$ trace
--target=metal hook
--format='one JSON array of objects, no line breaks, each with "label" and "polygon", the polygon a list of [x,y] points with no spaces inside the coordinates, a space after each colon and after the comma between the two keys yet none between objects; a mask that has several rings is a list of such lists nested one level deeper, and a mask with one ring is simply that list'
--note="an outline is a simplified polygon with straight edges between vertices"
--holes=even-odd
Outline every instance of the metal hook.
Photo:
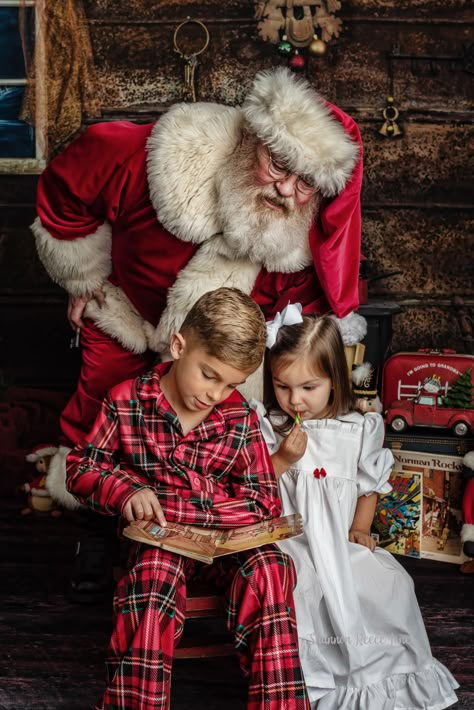
[{"label": "metal hook", "polygon": [[[184,72],[184,82],[186,92],[191,95],[192,101],[196,103],[195,72],[197,65],[197,56],[204,52],[208,46],[209,42],[209,33],[206,26],[201,21],[193,20],[188,16],[186,20],[179,24],[174,33],[173,39],[174,49],[180,56],[185,63]],[[177,40],[180,29],[185,25],[191,23],[199,25],[204,31],[205,35],[205,40],[203,46],[196,51],[190,54],[186,54],[179,48]]]}]

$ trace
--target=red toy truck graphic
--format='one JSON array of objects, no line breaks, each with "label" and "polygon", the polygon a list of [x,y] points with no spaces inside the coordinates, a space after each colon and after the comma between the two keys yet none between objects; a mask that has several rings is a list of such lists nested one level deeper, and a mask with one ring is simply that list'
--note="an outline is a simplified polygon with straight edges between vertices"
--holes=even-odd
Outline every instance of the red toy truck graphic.
[{"label": "red toy truck graphic", "polygon": [[423,392],[412,400],[395,400],[389,407],[386,413],[386,422],[395,432],[400,433],[404,432],[408,426],[416,426],[442,428],[450,428],[456,436],[461,437],[474,432],[474,410],[454,408],[442,406],[442,396],[436,393]]},{"label": "red toy truck graphic", "polygon": [[411,400],[421,394],[425,380],[437,378],[440,384],[439,395],[447,395],[449,389],[458,378],[469,369],[474,367],[474,356],[469,354],[460,354],[450,350],[437,351],[433,350],[421,350],[413,352],[400,352],[389,357],[385,363],[383,370],[381,397],[384,410],[388,409],[395,400]]}]

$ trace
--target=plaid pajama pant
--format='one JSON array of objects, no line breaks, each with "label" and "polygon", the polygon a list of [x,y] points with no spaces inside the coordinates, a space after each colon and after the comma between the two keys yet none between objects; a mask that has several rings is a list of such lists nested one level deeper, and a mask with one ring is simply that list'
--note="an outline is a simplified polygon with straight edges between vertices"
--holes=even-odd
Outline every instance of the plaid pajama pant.
[{"label": "plaid pajama pant", "polygon": [[298,644],[292,594],[295,582],[294,568],[290,559],[275,546],[268,546],[226,557],[209,566],[158,548],[142,545],[131,554],[136,555],[133,567],[117,586],[114,603],[115,624],[107,655],[107,688],[95,710],[146,710],[167,708],[174,648],[182,635],[186,597],[186,580],[199,575],[226,593],[227,625],[234,635],[236,649],[242,669],[248,681],[248,710],[310,710],[298,654]]}]

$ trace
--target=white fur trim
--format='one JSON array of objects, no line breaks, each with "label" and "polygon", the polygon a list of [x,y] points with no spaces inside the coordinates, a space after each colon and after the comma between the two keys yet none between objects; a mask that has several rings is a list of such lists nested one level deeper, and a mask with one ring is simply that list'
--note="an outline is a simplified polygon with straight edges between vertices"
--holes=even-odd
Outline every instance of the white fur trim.
[{"label": "white fur trim", "polygon": [[231,157],[241,138],[242,114],[238,109],[217,104],[200,102],[193,104],[176,104],[157,122],[147,142],[148,153],[147,162],[148,179],[151,200],[161,222],[170,232],[187,242],[201,243],[221,230],[216,210],[215,175],[219,167]]},{"label": "white fur trim", "polygon": [[172,287],[168,290],[167,305],[156,328],[147,323],[145,327],[150,349],[160,353],[162,361],[170,359],[169,354],[170,337],[173,333],[178,331],[185,317],[192,306],[201,295],[222,286],[238,288],[244,292],[250,294],[260,269],[259,265],[242,260],[229,259],[216,252],[216,244],[211,240],[203,245],[180,273]]},{"label": "white fur trim", "polygon": [[344,344],[348,346],[360,343],[364,338],[367,332],[367,322],[364,317],[359,314],[352,312],[343,318],[339,318],[332,316],[339,326],[342,336]]},{"label": "white fur trim", "polygon": [[359,146],[346,133],[338,120],[332,116],[322,98],[313,90],[308,82],[297,77],[288,68],[280,67],[275,70],[267,70],[258,73],[242,107],[245,118],[251,130],[296,173],[310,175],[325,196],[334,196],[342,191],[353,171],[359,155]]},{"label": "white fur trim", "polygon": [[463,458],[463,463],[465,467],[474,471],[474,451],[469,451],[471,452],[466,453]]},{"label": "white fur trim", "polygon": [[72,240],[62,240],[54,238],[43,226],[38,216],[31,226],[36,241],[36,245],[39,257],[51,278],[72,295],[80,297],[90,293],[101,287],[111,272],[111,226],[107,223],[102,224],[96,232],[85,237]]},{"label": "white fur trim", "polygon": [[51,460],[46,480],[46,487],[49,493],[54,500],[65,508],[72,510],[85,508],[66,490],[66,458],[71,449],[64,446],[60,446],[58,451]]},{"label": "white fur trim", "polygon": [[352,371],[352,380],[355,385],[359,385],[370,376],[374,368],[369,362],[365,362],[356,366]]},{"label": "white fur trim", "polygon": [[41,457],[49,455],[52,456],[56,454],[59,448],[52,446],[43,446],[45,447],[37,448],[32,452],[26,456],[26,461],[31,462],[37,462]]},{"label": "white fur trim", "polygon": [[465,524],[462,526],[461,533],[461,540],[463,543],[467,541],[471,541],[474,542],[474,524]]},{"label": "white fur trim", "polygon": [[101,307],[94,298],[86,305],[85,316],[93,319],[101,330],[115,339],[127,350],[134,353],[142,353],[146,351],[148,346],[144,328],[145,321],[138,313],[123,291],[119,288],[107,282],[102,288],[106,300]]}]

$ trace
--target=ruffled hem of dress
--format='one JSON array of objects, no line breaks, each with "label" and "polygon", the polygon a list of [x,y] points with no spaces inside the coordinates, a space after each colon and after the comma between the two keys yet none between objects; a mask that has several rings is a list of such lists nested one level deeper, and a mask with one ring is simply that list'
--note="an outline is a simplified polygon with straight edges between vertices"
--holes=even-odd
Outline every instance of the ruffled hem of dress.
[{"label": "ruffled hem of dress", "polygon": [[[458,699],[454,691],[459,685],[447,668],[433,658],[432,662],[424,671],[397,674],[389,677],[379,682],[363,688],[335,686],[336,688],[317,700],[311,701],[311,707],[320,710],[442,710],[456,703]],[[311,688],[308,689],[311,700]]]}]

